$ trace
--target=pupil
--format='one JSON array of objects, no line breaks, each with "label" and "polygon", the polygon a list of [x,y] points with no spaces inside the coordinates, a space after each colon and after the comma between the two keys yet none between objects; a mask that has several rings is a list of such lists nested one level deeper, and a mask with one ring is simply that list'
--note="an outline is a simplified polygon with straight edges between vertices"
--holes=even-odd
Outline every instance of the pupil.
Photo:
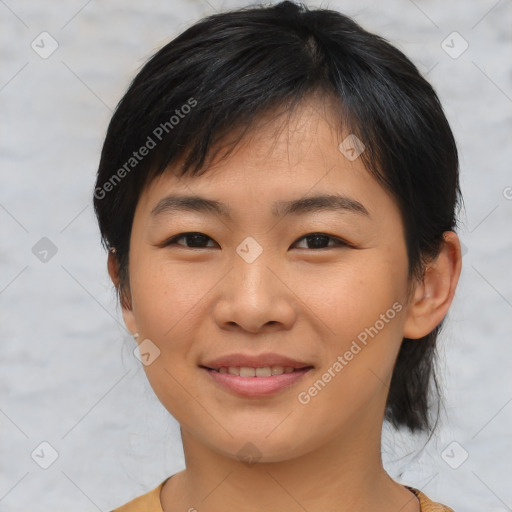
[{"label": "pupil", "polygon": [[[312,243],[314,244],[310,244],[308,245],[313,245],[313,247],[317,248],[320,246],[322,246],[322,241],[324,242],[326,241],[326,237],[322,235],[313,235],[309,237],[307,237],[311,240],[315,240],[316,241]],[[320,239],[320,243],[319,241]]]},{"label": "pupil", "polygon": [[[188,235],[189,240],[189,242],[191,238],[193,241],[191,245],[194,247],[197,247],[202,245],[201,242],[205,243],[206,242],[206,238],[205,235],[197,234],[191,234],[193,235]],[[195,239],[196,245],[194,242]],[[198,241],[198,245],[197,243]]]}]

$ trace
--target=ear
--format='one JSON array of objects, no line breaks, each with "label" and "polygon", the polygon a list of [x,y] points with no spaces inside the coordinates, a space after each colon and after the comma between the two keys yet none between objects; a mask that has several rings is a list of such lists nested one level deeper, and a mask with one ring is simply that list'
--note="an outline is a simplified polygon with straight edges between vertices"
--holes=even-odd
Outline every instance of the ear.
[{"label": "ear", "polygon": [[[119,262],[115,253],[109,250],[107,265],[109,275],[114,285],[118,291],[123,317],[125,324],[132,335],[138,332],[137,325],[131,303],[131,297],[126,297],[126,290],[121,290],[121,282],[119,274]],[[127,293],[129,293],[128,289]]]},{"label": "ear", "polygon": [[438,255],[427,267],[422,281],[417,284],[408,307],[407,315],[404,325],[403,337],[413,339],[418,339],[427,335],[439,325],[445,317],[452,302],[461,271],[462,260],[460,242],[457,233],[450,231],[444,233],[441,248]]}]

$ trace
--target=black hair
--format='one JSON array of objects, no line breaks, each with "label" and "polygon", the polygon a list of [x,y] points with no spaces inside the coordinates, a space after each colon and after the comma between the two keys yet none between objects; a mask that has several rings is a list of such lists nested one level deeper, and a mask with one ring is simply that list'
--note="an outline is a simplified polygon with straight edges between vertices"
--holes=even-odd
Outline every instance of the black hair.
[{"label": "black hair", "polygon": [[[395,199],[403,219],[411,280],[421,278],[427,262],[438,254],[444,233],[456,227],[456,210],[461,200],[458,172],[458,156],[454,138],[435,91],[405,55],[381,37],[367,31],[347,16],[329,9],[311,9],[301,4],[285,1],[272,6],[258,5],[212,15],[199,21],[155,53],[142,68],[119,103],[109,124],[101,155],[94,195],[94,205],[104,246],[116,254],[121,284],[118,289],[121,302],[127,298],[129,244],[134,212],[141,193],[148,184],[172,165],[179,168],[180,175],[199,175],[218,152],[227,136],[233,137],[225,157],[264,114],[291,111],[304,100],[314,95],[334,101],[333,116],[340,128],[362,140],[366,149],[361,155],[366,168]],[[406,427],[413,432],[430,430],[432,424],[430,410],[432,400],[441,401],[435,372],[436,341],[441,325],[428,335],[418,340],[403,339],[392,375],[385,416],[396,428]]]}]

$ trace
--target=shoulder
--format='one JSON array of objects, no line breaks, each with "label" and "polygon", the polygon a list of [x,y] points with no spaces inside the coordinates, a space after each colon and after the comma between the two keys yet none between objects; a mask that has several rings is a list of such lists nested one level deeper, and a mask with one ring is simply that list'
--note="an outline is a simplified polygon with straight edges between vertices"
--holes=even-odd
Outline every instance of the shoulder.
[{"label": "shoulder", "polygon": [[160,485],[144,495],[138,497],[116,509],[115,509],[110,512],[163,512],[160,499],[160,492],[166,480],[160,484]]},{"label": "shoulder", "polygon": [[412,487],[406,486],[408,489],[416,495],[420,503],[420,508],[421,512],[455,512],[447,506],[431,501],[425,494],[418,490]]}]

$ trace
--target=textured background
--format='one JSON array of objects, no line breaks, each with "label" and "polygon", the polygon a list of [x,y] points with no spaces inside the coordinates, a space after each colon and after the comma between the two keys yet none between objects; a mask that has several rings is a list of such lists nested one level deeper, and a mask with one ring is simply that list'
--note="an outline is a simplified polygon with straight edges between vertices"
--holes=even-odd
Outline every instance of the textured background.
[{"label": "textured background", "polygon": [[[109,279],[91,204],[94,179],[103,138],[111,113],[136,71],[155,50],[204,15],[249,2],[212,0],[142,1],[136,2],[81,0],[47,2],[0,0],[0,93],[1,111],[0,264],[0,334],[2,339],[0,366],[0,508],[1,512],[65,510],[80,512],[107,510],[149,490],[184,466],[178,426],[153,395],[122,322]],[[512,336],[511,222],[512,218],[512,108],[511,64],[512,0],[446,1],[431,0],[333,1],[308,5],[327,6],[353,16],[361,25],[386,37],[413,60],[438,91],[459,144],[465,205],[460,234],[465,248],[463,276],[440,344],[447,406],[439,434],[422,449],[425,440],[384,430],[383,459],[392,476],[451,506],[458,512],[504,512],[512,509],[512,388],[511,384]],[[47,30],[59,47],[45,60],[37,52],[52,50],[51,40],[42,33]],[[52,449],[39,443],[48,442],[59,456],[46,470],[39,466],[51,463]]]}]

